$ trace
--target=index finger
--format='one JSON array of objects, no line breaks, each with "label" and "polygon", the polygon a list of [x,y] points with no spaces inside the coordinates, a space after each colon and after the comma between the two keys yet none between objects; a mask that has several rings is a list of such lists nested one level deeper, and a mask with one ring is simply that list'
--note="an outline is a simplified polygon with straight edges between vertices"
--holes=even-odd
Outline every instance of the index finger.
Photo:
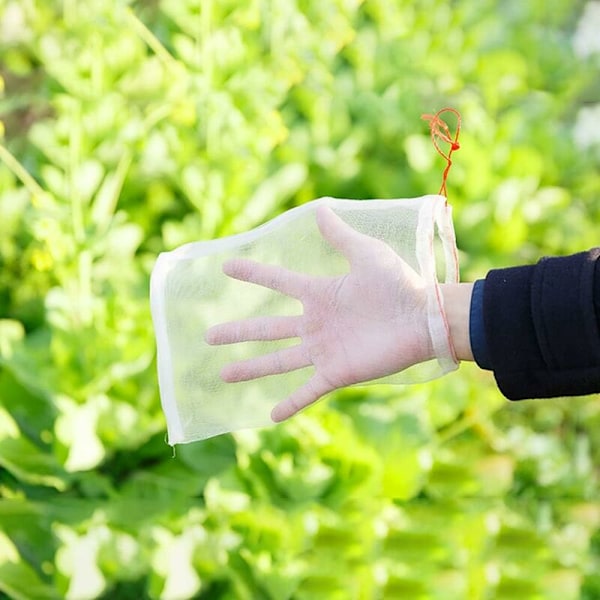
[{"label": "index finger", "polygon": [[279,266],[261,263],[247,259],[236,258],[226,261],[223,265],[223,272],[232,278],[257,284],[297,299],[300,299],[309,285],[309,276],[289,270]]}]

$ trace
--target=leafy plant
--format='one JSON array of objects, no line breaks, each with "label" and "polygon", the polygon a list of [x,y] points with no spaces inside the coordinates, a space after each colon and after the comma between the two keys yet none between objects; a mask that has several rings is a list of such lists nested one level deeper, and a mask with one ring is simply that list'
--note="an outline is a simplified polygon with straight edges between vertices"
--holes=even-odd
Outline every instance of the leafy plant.
[{"label": "leafy plant", "polygon": [[378,599],[383,598],[596,598],[598,588],[600,505],[598,501],[599,405],[596,397],[510,405],[501,398],[489,376],[470,365],[440,381],[405,389],[377,387],[342,391],[288,423],[264,430],[242,432],[171,450],[166,446],[155,372],[153,335],[147,299],[149,274],[157,253],[193,240],[232,234],[255,226],[290,207],[322,195],[359,198],[415,196],[438,191],[441,168],[419,116],[448,104],[462,111],[464,129],[449,184],[465,280],[480,277],[491,268],[597,245],[600,140],[586,124],[598,108],[598,49],[585,35],[594,14],[592,1],[518,2],[335,0],[284,2],[215,0],[105,1],[0,0],[0,224],[0,592],[14,598]]}]

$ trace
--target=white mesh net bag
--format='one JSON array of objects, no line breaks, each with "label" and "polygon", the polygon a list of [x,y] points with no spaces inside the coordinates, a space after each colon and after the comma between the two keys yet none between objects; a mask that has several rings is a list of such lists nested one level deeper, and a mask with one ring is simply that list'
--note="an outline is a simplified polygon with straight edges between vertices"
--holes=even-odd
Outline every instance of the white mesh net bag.
[{"label": "white mesh net bag", "polygon": [[321,198],[288,211],[254,230],[220,239],[188,244],[159,256],[151,277],[151,306],[157,341],[159,384],[170,444],[191,442],[238,429],[263,426],[287,417],[331,390],[348,385],[378,382],[405,384],[426,381],[456,368],[457,362],[449,336],[438,281],[458,282],[457,254],[450,208],[443,196],[431,195],[419,198],[398,200],[349,200]]}]

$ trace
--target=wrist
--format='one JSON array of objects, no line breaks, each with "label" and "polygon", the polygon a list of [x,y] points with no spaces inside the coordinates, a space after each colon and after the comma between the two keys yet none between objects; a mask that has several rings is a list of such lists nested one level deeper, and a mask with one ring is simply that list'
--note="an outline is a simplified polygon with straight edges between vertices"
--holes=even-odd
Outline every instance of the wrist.
[{"label": "wrist", "polygon": [[473,283],[450,283],[446,284],[439,284],[443,299],[445,315],[447,320],[452,344],[455,350],[458,360],[474,360],[470,341],[469,330],[470,307],[473,288]]}]

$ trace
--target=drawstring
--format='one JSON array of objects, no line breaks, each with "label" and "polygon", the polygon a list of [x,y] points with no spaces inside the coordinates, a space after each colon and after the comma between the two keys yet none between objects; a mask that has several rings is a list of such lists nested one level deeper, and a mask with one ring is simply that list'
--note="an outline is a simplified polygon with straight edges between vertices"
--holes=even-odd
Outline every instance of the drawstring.
[{"label": "drawstring", "polygon": [[[429,123],[432,142],[437,152],[445,159],[447,163],[442,176],[442,184],[440,188],[439,194],[447,198],[447,192],[446,183],[449,171],[452,165],[451,157],[453,152],[461,147],[458,140],[461,124],[461,117],[459,112],[452,108],[443,108],[433,115],[428,114],[424,114],[420,117]],[[456,134],[452,137],[448,126],[444,120],[439,116],[446,112],[451,112],[457,117]],[[448,143],[450,147],[447,153],[442,150],[439,145],[438,140]]]}]

